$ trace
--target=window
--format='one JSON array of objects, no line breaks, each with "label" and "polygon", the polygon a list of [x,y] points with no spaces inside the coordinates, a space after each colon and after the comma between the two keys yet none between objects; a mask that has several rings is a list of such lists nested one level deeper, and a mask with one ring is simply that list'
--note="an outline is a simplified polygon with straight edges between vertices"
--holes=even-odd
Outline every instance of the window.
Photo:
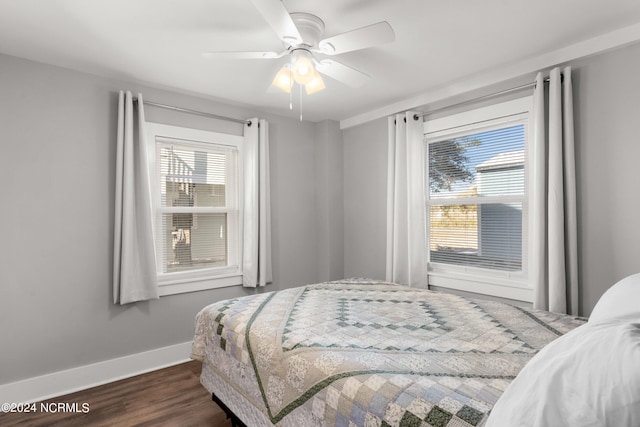
[{"label": "window", "polygon": [[429,284],[526,301],[531,301],[532,293],[527,281],[528,249],[528,214],[529,204],[527,154],[529,135],[528,120],[531,98],[527,97],[425,122],[425,154],[427,215]]},{"label": "window", "polygon": [[155,215],[154,229],[156,249],[158,280],[162,295],[241,284],[240,243],[241,230],[240,215],[241,186],[239,176],[239,151],[243,137],[157,124],[147,123],[148,141],[155,175],[152,179],[153,200]]}]

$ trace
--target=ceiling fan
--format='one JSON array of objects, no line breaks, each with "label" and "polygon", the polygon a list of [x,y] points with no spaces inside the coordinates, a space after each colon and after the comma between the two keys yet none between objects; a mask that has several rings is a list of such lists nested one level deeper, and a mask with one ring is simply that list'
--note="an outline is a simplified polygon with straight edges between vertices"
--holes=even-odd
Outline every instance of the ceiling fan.
[{"label": "ceiling fan", "polygon": [[324,83],[319,73],[323,74],[352,87],[360,87],[369,79],[370,75],[329,58],[317,60],[315,54],[331,56],[362,49],[394,41],[395,37],[392,27],[385,21],[380,22],[326,38],[323,38],[325,26],[323,21],[316,16],[308,13],[289,13],[281,0],[250,0],[284,44],[284,50],[278,52],[272,51],[220,51],[203,53],[204,57],[214,59],[277,59],[290,55],[290,60],[282,68],[274,78],[273,85],[290,94],[294,83],[304,86],[308,95],[324,89]]}]

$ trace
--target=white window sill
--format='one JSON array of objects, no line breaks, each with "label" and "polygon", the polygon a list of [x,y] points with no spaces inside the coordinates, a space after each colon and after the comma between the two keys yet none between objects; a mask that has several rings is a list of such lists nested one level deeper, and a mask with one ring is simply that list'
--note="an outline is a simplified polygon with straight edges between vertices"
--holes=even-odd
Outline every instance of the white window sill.
[{"label": "white window sill", "polygon": [[527,285],[526,281],[521,278],[497,277],[491,277],[484,275],[471,272],[464,272],[440,268],[428,272],[428,284],[434,286],[468,292],[487,295],[519,301],[533,303],[533,289]]},{"label": "white window sill", "polygon": [[235,286],[242,286],[242,274],[235,272],[237,273],[223,275],[216,277],[212,277],[197,279],[192,278],[181,280],[168,280],[159,278],[159,296],[165,296],[186,293]]}]

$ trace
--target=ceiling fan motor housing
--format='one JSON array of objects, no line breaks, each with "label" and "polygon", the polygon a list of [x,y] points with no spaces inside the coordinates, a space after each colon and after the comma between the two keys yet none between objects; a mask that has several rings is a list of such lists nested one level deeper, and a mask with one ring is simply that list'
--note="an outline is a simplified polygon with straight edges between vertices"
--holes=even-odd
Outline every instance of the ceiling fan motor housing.
[{"label": "ceiling fan motor housing", "polygon": [[325,26],[324,22],[318,17],[312,14],[299,12],[292,13],[289,13],[302,38],[302,42],[296,45],[292,45],[291,47],[312,48],[317,47],[319,41],[324,34]]}]

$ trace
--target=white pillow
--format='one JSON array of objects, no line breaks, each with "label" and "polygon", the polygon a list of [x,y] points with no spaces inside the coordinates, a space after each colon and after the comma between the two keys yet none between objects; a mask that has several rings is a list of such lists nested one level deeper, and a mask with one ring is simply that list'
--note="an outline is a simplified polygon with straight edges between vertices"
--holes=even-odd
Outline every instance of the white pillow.
[{"label": "white pillow", "polygon": [[634,317],[618,317],[595,323],[586,323],[550,343],[531,359],[499,399],[491,412],[485,427],[572,426],[588,427],[597,426],[640,426],[640,321],[634,322]]},{"label": "white pillow", "polygon": [[626,316],[630,314],[636,314],[640,319],[640,273],[638,273],[624,278],[616,283],[603,294],[596,304],[589,318],[589,322],[594,322],[615,317]]}]

